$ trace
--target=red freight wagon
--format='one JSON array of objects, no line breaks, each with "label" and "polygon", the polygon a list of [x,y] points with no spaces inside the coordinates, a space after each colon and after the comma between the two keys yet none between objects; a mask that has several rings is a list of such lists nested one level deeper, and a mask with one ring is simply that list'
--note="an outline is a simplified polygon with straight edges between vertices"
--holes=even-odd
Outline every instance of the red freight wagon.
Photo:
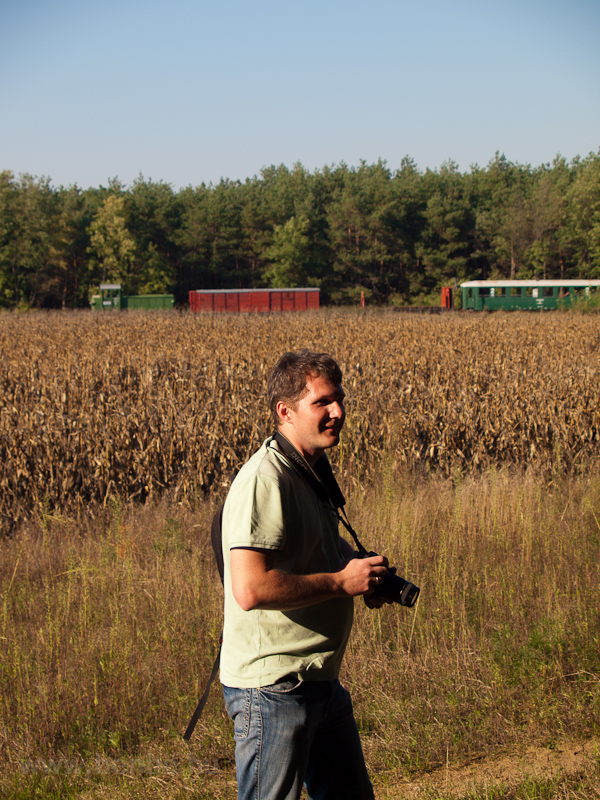
[{"label": "red freight wagon", "polygon": [[193,290],[189,292],[189,301],[190,309],[195,312],[205,311],[212,312],[264,312],[310,310],[319,308],[319,288],[291,288],[284,289],[205,290]]}]

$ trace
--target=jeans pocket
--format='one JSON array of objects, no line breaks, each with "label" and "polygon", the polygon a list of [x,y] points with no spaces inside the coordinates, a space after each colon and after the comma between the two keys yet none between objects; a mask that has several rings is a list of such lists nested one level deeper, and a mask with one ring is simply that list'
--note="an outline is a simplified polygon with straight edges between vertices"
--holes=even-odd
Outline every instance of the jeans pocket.
[{"label": "jeans pocket", "polygon": [[224,686],[224,696],[227,712],[234,724],[234,740],[239,741],[247,738],[249,733],[251,720],[252,689],[235,689]]}]

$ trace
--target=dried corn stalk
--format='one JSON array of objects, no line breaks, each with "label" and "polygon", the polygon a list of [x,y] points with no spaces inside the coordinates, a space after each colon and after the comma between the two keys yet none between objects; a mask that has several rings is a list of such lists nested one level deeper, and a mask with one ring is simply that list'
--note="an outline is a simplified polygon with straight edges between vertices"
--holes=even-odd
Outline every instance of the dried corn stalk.
[{"label": "dried corn stalk", "polygon": [[524,314],[416,316],[384,312],[324,311],[294,315],[208,316],[174,312],[92,315],[88,313],[0,315],[0,526],[4,534],[29,513],[85,513],[112,497],[141,500],[168,493],[182,502],[211,491],[222,492],[232,474],[271,430],[264,394],[269,367],[284,350],[304,347],[331,352],[341,363],[348,398],[347,421],[340,450],[331,454],[347,481],[377,479],[383,461],[397,468],[441,470],[446,475],[482,469],[490,465],[534,466],[548,473],[582,467],[599,453],[600,427],[599,335],[597,317],[570,314]]}]

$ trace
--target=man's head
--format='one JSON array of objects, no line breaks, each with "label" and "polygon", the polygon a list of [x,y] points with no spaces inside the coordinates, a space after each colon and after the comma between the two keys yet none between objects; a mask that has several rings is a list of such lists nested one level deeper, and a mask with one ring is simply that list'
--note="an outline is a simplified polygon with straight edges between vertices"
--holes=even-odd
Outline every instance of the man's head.
[{"label": "man's head", "polygon": [[286,401],[289,406],[294,408],[299,400],[306,392],[308,379],[319,376],[327,379],[330,383],[337,385],[341,384],[342,374],[338,365],[332,357],[323,353],[317,353],[304,349],[297,352],[288,352],[281,356],[270,372],[268,380],[268,394],[269,404],[275,424],[279,426],[281,421],[277,412],[277,405],[280,400]]},{"label": "man's head", "polygon": [[283,355],[272,369],[268,383],[269,404],[277,427],[307,459],[310,463],[315,461],[325,449],[338,444],[340,432],[344,422],[345,415],[343,403],[344,393],[341,384],[341,370],[335,361],[328,355],[303,350],[298,352],[289,352]]}]

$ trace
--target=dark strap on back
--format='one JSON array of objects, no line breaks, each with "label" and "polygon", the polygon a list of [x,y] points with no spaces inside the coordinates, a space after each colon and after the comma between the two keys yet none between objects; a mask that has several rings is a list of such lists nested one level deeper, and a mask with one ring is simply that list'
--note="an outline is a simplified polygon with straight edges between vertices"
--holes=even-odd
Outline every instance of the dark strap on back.
[{"label": "dark strap on back", "polygon": [[217,674],[220,664],[220,660],[221,644],[214,662],[213,667],[203,694],[191,718],[183,737],[185,741],[189,741],[199,719],[203,711],[209,696],[211,686]]},{"label": "dark strap on back", "polygon": [[222,541],[222,520],[224,505],[223,503],[218,511],[214,515],[211,524],[211,542],[218,571],[222,584],[224,581],[224,567]]},{"label": "dark strap on back", "polygon": [[[217,674],[220,664],[220,655],[221,651],[222,635],[221,640],[215,660],[203,694],[191,718],[183,737],[185,741],[189,741],[207,702],[211,686]],[[221,529],[224,503],[214,515],[211,524],[211,542],[221,582],[223,583],[224,579],[224,570]]]}]

